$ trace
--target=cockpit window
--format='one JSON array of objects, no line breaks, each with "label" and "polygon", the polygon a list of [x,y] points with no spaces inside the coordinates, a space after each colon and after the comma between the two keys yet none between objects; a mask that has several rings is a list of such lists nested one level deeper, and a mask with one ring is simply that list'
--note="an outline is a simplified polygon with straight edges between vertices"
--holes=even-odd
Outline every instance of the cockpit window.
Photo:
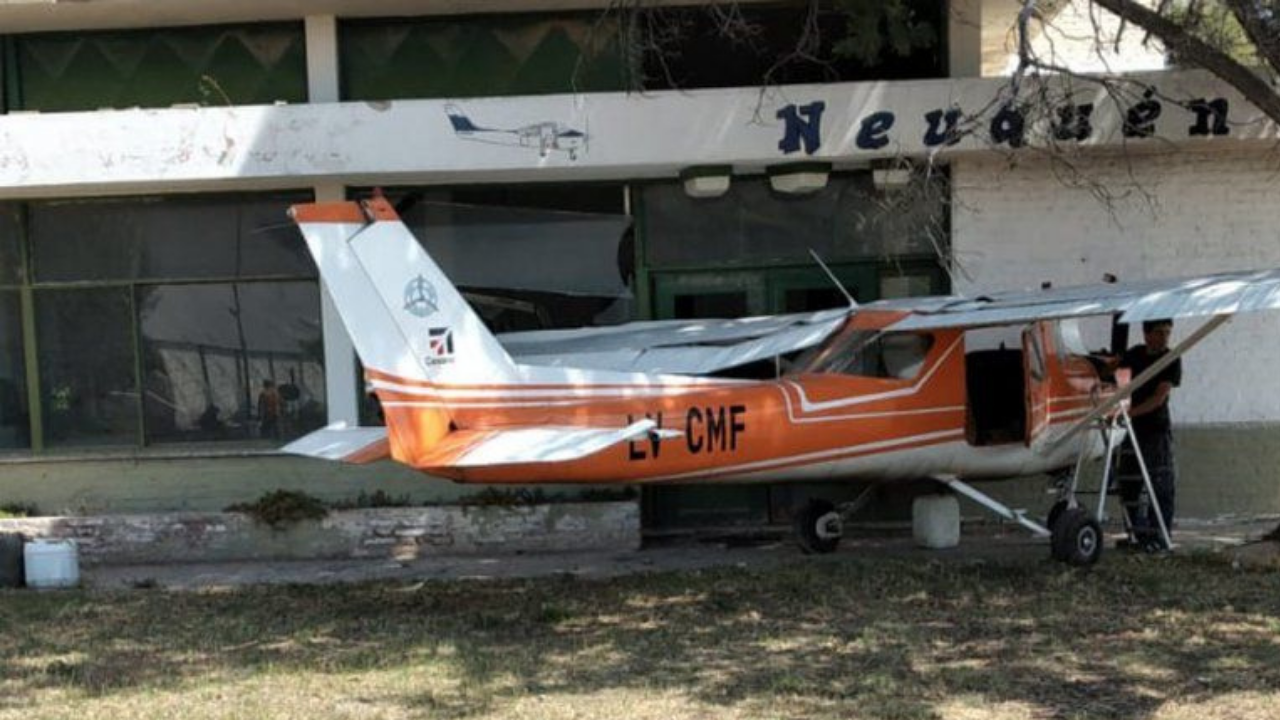
[{"label": "cockpit window", "polygon": [[883,332],[871,330],[855,330],[845,334],[830,344],[817,348],[807,357],[800,357],[795,366],[802,373],[834,373],[858,376],[907,380],[916,378],[921,371],[933,342],[932,335],[903,332]]}]

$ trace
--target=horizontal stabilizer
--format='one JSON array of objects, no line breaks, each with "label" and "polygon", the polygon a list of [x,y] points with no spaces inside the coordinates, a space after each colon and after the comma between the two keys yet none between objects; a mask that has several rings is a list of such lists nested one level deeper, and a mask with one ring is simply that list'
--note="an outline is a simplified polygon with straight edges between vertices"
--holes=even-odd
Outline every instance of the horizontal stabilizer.
[{"label": "horizontal stabilizer", "polygon": [[280,449],[284,453],[334,461],[339,461],[356,464],[370,463],[388,457],[389,451],[386,427],[351,427],[343,423],[336,423],[327,427],[304,436]]},{"label": "horizontal stabilizer", "polygon": [[622,443],[647,438],[654,433],[660,438],[680,437],[680,431],[660,429],[652,419],[644,419],[622,428],[537,427],[496,430],[464,430],[451,433],[425,457],[417,460],[422,467],[443,466],[458,468],[475,468],[518,464],[563,462],[581,459]]}]

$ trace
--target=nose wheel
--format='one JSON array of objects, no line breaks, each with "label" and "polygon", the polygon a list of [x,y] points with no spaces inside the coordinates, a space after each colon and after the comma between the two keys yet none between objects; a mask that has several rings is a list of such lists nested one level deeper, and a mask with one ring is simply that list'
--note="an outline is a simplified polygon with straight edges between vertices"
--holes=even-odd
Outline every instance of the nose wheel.
[{"label": "nose wheel", "polygon": [[1101,556],[1104,544],[1102,531],[1098,522],[1083,508],[1075,507],[1062,510],[1051,527],[1051,551],[1053,558],[1075,566],[1086,566],[1095,564]]}]

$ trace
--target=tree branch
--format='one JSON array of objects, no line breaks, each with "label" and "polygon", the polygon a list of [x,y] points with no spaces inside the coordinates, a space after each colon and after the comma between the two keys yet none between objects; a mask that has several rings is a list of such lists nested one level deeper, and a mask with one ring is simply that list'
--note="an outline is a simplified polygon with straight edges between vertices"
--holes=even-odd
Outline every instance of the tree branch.
[{"label": "tree branch", "polygon": [[1263,17],[1268,11],[1256,0],[1221,0],[1231,11],[1257,50],[1262,60],[1268,64],[1273,72],[1280,73],[1280,16]]},{"label": "tree branch", "polygon": [[1275,122],[1280,124],[1280,95],[1268,82],[1228,55],[1191,34],[1184,26],[1132,0],[1092,0],[1099,5],[1126,21],[1142,28],[1161,41],[1165,47],[1187,61],[1209,71],[1236,89],[1248,100]]}]

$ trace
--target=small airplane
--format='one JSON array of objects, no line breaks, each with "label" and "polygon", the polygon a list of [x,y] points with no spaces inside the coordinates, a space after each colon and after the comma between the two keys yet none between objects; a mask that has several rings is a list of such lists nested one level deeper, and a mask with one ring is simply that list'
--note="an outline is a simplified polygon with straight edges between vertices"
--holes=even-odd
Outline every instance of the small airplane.
[{"label": "small airplane", "polygon": [[[724,321],[656,321],[609,327],[492,335],[384,199],[299,205],[290,210],[337,305],[384,412],[386,427],[329,426],[287,445],[285,452],[356,463],[388,458],[461,483],[722,483],[845,480],[891,483],[930,478],[1051,539],[1053,556],[1076,565],[1098,560],[1110,461],[1129,429],[1126,405],[1131,394],[1237,312],[1280,308],[1280,270],[1223,274],[1198,278],[1010,292],[978,297],[915,297],[803,314]],[[1077,320],[1090,316],[1128,323],[1157,318],[1209,318],[1152,367],[1133,379],[1121,370],[1114,380],[1079,337]],[[1021,478],[1040,473],[1070,473],[1048,528],[975,489],[968,480]],[[838,507],[819,499],[797,512],[797,531],[806,552],[835,550],[845,520],[864,503],[861,498]],[[1075,497],[1082,464],[1105,457],[1107,462],[1097,513],[1091,516]],[[760,381],[723,376],[727,370],[790,357],[788,370]],[[992,328],[1012,332],[1012,347],[979,347],[976,338]]]},{"label": "small airplane", "polygon": [[546,157],[552,150],[566,152],[571,160],[576,160],[578,151],[586,147],[588,137],[585,132],[551,121],[538,122],[517,128],[494,128],[477,126],[456,104],[449,103],[444,107],[456,136],[463,139],[501,145],[537,148],[541,157]]}]

